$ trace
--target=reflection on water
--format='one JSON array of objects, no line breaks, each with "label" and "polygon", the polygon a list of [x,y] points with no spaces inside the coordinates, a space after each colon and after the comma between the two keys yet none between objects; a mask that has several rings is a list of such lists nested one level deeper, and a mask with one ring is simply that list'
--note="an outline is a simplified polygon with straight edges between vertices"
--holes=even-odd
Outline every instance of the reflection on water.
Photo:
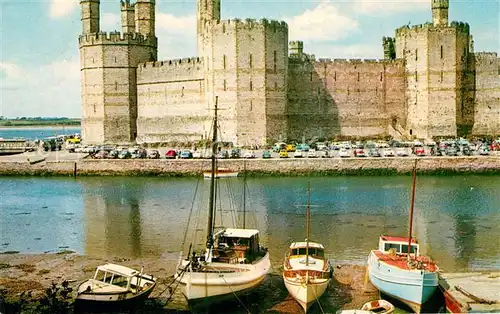
[{"label": "reflection on water", "polygon": [[[182,244],[188,220],[190,221],[187,238],[203,245],[205,240],[209,181],[190,178],[116,178],[0,178],[2,201],[0,205],[0,251],[44,252],[68,248],[91,256],[132,258],[160,256],[183,249]],[[220,180],[215,225],[243,226],[243,207],[246,225],[249,229],[258,226],[263,244],[269,248],[274,266],[279,267],[290,242],[305,239],[305,210],[307,181],[311,181],[311,239],[322,242],[326,247],[330,257],[336,262],[364,263],[369,251],[377,246],[380,233],[405,235],[407,232],[411,177],[256,178],[248,179],[247,200],[243,200],[243,179]],[[500,176],[468,176],[446,177],[425,176],[418,178],[414,234],[419,238],[424,252],[432,256],[445,271],[500,267]]]}]

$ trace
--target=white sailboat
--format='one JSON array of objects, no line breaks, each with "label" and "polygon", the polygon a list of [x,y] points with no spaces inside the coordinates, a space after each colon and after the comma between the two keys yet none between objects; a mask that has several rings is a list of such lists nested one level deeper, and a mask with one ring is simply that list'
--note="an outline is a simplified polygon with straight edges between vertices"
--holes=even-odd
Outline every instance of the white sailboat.
[{"label": "white sailboat", "polygon": [[292,296],[301,306],[306,314],[312,304],[320,299],[326,290],[330,282],[333,275],[333,270],[325,256],[323,244],[309,241],[310,217],[310,189],[308,185],[308,200],[306,208],[306,238],[304,242],[293,242],[290,246],[283,265],[284,268],[283,275],[284,282],[287,289]]},{"label": "white sailboat", "polygon": [[216,188],[215,184],[217,141],[217,98],[216,96],[213,132],[212,147],[209,207],[208,205],[207,238],[205,251],[198,254],[193,252],[191,258],[189,252],[186,259],[182,260],[175,275],[175,279],[179,282],[183,294],[191,305],[199,303],[209,304],[229,298],[234,298],[241,294],[248,292],[258,287],[270,271],[271,265],[269,255],[266,249],[260,246],[259,239],[259,231],[255,229],[224,228],[216,232],[214,226]]}]

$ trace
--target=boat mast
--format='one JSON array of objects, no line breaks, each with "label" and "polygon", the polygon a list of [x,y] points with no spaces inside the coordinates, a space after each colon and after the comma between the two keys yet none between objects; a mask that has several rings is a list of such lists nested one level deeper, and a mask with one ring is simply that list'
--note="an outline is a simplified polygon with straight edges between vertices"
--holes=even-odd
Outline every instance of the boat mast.
[{"label": "boat mast", "polygon": [[244,173],[243,190],[243,229],[247,228],[246,227],[246,160],[244,160]]},{"label": "boat mast", "polygon": [[211,248],[213,244],[213,225],[214,227],[213,219],[215,204],[214,200],[215,196],[215,171],[216,165],[217,143],[217,110],[218,96],[215,96],[214,119],[213,132],[212,143],[211,168],[210,191],[209,206],[207,228],[207,248]]},{"label": "boat mast", "polygon": [[412,173],[412,187],[411,204],[410,211],[409,222],[408,251],[408,258],[410,258],[411,247],[412,235],[413,218],[414,208],[415,197],[416,181],[416,171],[417,159],[415,159],[415,162]]},{"label": "boat mast", "polygon": [[310,223],[310,182],[308,182],[307,189],[307,195],[306,214],[306,266],[310,265],[309,264],[309,243]]}]

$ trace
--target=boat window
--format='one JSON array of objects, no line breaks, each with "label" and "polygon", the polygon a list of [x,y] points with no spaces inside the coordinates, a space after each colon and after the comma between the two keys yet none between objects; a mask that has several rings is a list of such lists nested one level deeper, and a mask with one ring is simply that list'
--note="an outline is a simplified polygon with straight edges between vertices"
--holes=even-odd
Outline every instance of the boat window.
[{"label": "boat window", "polygon": [[[402,253],[407,253],[408,251],[408,245],[402,245]],[[418,251],[415,245],[413,245],[412,244],[410,253],[416,253],[414,252]]]},{"label": "boat window", "polygon": [[316,253],[315,255],[319,257],[324,257],[324,250],[320,249],[316,249]]},{"label": "boat window", "polygon": [[397,253],[400,253],[401,251],[401,245],[399,244],[389,243],[385,243],[384,250],[384,251],[388,251],[393,248],[395,249]]},{"label": "boat window", "polygon": [[306,255],[306,248],[299,248],[299,255]]},{"label": "boat window", "polygon": [[118,275],[114,275],[113,279],[112,280],[111,284],[116,285],[122,287],[126,287],[127,285],[127,278],[123,276]]},{"label": "boat window", "polygon": [[298,255],[298,249],[292,249],[292,254],[290,255]]}]

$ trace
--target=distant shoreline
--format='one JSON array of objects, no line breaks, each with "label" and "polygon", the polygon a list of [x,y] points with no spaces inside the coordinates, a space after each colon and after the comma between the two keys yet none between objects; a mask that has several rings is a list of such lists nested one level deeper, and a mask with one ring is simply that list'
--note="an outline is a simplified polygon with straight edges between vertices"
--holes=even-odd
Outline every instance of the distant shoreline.
[{"label": "distant shoreline", "polygon": [[43,129],[50,129],[57,128],[61,129],[68,128],[74,129],[72,128],[81,128],[81,126],[79,125],[28,125],[10,126],[6,126],[2,125],[1,127],[0,125],[0,131],[5,130],[10,130],[14,129],[18,130],[22,130]]}]

